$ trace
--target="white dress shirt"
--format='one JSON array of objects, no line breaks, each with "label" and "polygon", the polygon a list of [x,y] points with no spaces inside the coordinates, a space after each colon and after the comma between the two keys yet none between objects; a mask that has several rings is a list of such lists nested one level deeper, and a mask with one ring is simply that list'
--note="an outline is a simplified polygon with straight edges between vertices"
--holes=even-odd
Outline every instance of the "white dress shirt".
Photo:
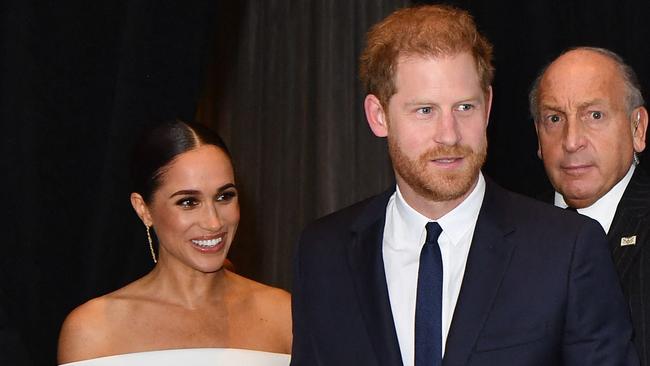
[{"label": "white dress shirt", "polygon": [[[386,217],[382,250],[391,308],[404,366],[414,366],[415,313],[419,257],[426,238],[426,222],[434,221],[421,214],[407,204],[398,187],[391,197],[386,208]],[[483,175],[479,173],[478,182],[470,195],[457,207],[437,220],[442,229],[438,242],[441,250],[443,267],[442,326],[442,354],[444,355],[445,345],[453,314],[459,294],[474,230],[485,193],[485,181]]]},{"label": "white dress shirt", "polygon": [[[635,169],[635,165],[632,164],[626,175],[604,195],[590,206],[576,210],[578,213],[582,214],[598,221],[606,233],[608,233],[615,214],[616,209],[625,190],[631,179]],[[568,206],[563,197],[560,193],[555,192],[554,201],[555,206],[565,208]]]}]

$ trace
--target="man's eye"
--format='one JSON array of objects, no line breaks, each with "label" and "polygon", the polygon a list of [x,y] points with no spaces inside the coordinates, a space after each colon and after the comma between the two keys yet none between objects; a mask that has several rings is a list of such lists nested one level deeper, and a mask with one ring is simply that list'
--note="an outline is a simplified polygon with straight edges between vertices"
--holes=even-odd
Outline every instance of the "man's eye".
[{"label": "man's eye", "polygon": [[432,112],[432,108],[430,107],[422,107],[418,109],[418,113],[423,114],[430,114]]},{"label": "man's eye", "polygon": [[598,120],[602,118],[602,112],[598,111],[593,111],[589,114],[592,119]]},{"label": "man's eye", "polygon": [[216,200],[219,201],[224,201],[226,202],[232,200],[237,195],[236,191],[234,191],[230,190],[232,191],[227,191],[220,193],[222,194],[217,195]]},{"label": "man's eye", "polygon": [[471,104],[462,104],[457,107],[458,112],[459,111],[468,111],[473,109],[475,107]]},{"label": "man's eye", "polygon": [[551,115],[547,117],[547,120],[553,123],[557,123],[560,122],[561,119],[560,116],[556,115]]}]

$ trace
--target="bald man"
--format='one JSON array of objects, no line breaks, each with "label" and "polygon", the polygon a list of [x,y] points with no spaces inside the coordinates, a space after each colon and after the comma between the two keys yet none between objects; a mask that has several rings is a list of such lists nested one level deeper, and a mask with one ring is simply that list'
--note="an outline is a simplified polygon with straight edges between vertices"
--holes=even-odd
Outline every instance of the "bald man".
[{"label": "bald man", "polygon": [[543,70],[534,83],[529,96],[530,107],[538,137],[538,155],[543,161],[546,172],[555,190],[553,201],[556,206],[573,209],[598,221],[606,232],[613,259],[631,312],[635,331],[634,339],[642,365],[650,365],[650,220],[650,179],[642,169],[636,167],[638,160],[636,155],[645,149],[645,139],[648,122],[648,115],[635,73],[618,55],[606,49],[581,47],[563,53]]}]

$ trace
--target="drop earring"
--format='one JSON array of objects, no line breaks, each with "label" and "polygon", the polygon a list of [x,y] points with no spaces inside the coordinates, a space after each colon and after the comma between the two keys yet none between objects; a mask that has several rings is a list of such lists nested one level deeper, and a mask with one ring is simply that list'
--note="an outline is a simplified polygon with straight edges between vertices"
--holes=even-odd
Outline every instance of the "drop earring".
[{"label": "drop earring", "polygon": [[152,239],[150,233],[150,226],[146,225],[145,224],[146,230],[146,231],[149,247],[154,264],[155,263],[157,263],[157,261],[156,256],[154,251]]}]

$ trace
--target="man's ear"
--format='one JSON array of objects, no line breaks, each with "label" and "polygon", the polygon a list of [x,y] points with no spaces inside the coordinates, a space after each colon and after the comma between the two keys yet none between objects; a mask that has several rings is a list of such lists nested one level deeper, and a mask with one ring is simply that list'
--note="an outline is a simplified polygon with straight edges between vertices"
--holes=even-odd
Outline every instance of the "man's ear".
[{"label": "man's ear", "polygon": [[488,123],[489,125],[489,120],[493,96],[493,91],[492,86],[489,86],[486,95],[486,127]]},{"label": "man's ear", "polygon": [[137,214],[144,224],[144,225],[149,227],[153,225],[153,221],[148,207],[142,196],[138,193],[133,192],[130,196],[130,200],[133,207]]},{"label": "man's ear", "polygon": [[646,135],[648,124],[648,112],[644,106],[637,108],[637,111],[632,113],[632,126],[633,141],[634,151],[638,153],[642,152],[646,146]]},{"label": "man's ear", "polygon": [[376,96],[372,94],[368,94],[364,101],[364,108],[366,116],[367,121],[370,128],[375,135],[379,137],[386,137],[388,133],[387,122],[387,118],[384,109],[381,104],[379,100]]},{"label": "man's ear", "polygon": [[533,121],[533,125],[534,125],[537,137],[538,143],[537,155],[540,160],[543,160],[543,157],[541,147],[541,143],[539,135],[540,131],[539,132],[539,127],[537,121]]}]

